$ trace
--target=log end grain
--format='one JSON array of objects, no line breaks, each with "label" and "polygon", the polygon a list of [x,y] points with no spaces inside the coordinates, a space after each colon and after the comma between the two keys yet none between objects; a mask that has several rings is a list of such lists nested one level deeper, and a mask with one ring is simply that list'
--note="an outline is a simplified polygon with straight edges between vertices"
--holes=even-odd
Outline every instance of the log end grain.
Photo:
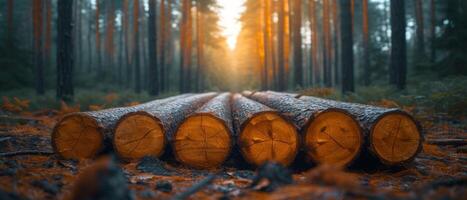
[{"label": "log end grain", "polygon": [[282,164],[286,166],[292,163],[299,149],[299,137],[295,126],[288,122],[277,113],[272,111],[268,111],[262,112],[256,114],[243,124],[243,128],[239,136],[238,141],[240,151],[247,162],[256,166],[259,166],[267,161],[274,161]]},{"label": "log end grain", "polygon": [[173,141],[175,157],[178,161],[188,166],[196,168],[205,169],[214,168],[220,166],[228,157],[231,150],[231,133],[224,122],[213,115],[206,113],[196,114],[189,117],[182,123],[175,134],[174,143]]},{"label": "log end grain", "polygon": [[364,142],[361,130],[357,121],[353,119],[351,115],[343,111],[336,109],[328,109],[319,114],[311,121],[306,129],[305,136],[305,149],[309,157],[318,164],[324,164],[340,166],[346,166],[355,159],[358,155]]},{"label": "log end grain", "polygon": [[52,133],[52,145],[56,153],[64,159],[74,159],[93,158],[103,147],[103,143],[104,137],[96,120],[85,114],[77,113],[65,116],[55,127]]},{"label": "log end grain", "polygon": [[143,111],[130,113],[121,118],[116,125],[114,135],[113,142],[115,150],[120,157],[124,159],[131,160],[139,159],[145,156],[153,156],[158,157],[163,153],[166,141],[163,126],[159,120],[151,115]]},{"label": "log end grain", "polygon": [[381,116],[371,128],[370,137],[370,144],[373,151],[380,159],[384,164],[395,165],[409,161],[415,157],[421,149],[422,141],[422,137],[420,129],[412,117],[402,112],[395,111],[387,113]]}]

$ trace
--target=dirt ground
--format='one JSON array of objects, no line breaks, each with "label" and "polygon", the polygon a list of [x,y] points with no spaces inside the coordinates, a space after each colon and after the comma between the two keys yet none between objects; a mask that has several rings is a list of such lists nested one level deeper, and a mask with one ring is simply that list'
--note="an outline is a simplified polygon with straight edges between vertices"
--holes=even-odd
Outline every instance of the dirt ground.
[{"label": "dirt ground", "polygon": [[[291,176],[281,168],[263,172],[271,174],[254,187],[249,187],[257,172],[247,169],[226,168],[210,171],[188,169],[176,164],[148,158],[138,163],[129,163],[117,162],[117,172],[101,176],[102,171],[93,172],[91,168],[100,168],[96,161],[86,160],[79,161],[60,160],[52,152],[50,141],[50,133],[55,123],[63,113],[51,110],[32,113],[11,114],[1,113],[0,136],[0,199],[68,199],[78,194],[85,195],[91,191],[92,184],[122,174],[124,181],[113,181],[121,185],[104,189],[108,191],[120,191],[126,193],[121,199],[170,199],[176,197],[180,198],[189,188],[203,180],[209,183],[189,197],[195,199],[464,199],[467,194],[467,131],[452,125],[449,120],[426,119],[422,122],[425,132],[425,141],[422,151],[413,162],[404,166],[390,168],[379,166],[367,167],[366,161],[358,160],[356,164],[345,170],[324,166],[316,167],[306,170],[294,170]],[[216,175],[211,183],[207,180],[212,178],[211,173]],[[446,139],[455,139],[457,140],[443,141]],[[104,162],[115,162],[108,159]]]}]

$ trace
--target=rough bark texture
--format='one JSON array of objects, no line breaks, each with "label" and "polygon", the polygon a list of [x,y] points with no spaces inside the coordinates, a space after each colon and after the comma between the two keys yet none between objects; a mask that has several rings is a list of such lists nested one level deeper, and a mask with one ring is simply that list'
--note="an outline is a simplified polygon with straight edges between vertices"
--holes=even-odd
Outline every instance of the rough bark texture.
[{"label": "rough bark texture", "polygon": [[249,97],[276,109],[296,124],[302,134],[304,148],[309,158],[318,164],[326,164],[344,166],[349,165],[359,155],[363,140],[362,132],[358,124],[351,115],[344,110],[319,103],[310,101],[302,101],[290,96],[275,92],[257,92]]},{"label": "rough bark texture", "polygon": [[247,94],[248,98],[252,99],[272,108],[275,109],[291,121],[299,128],[300,132],[304,130],[306,126],[316,115],[322,111],[326,110],[326,107],[316,104],[301,101],[290,96],[286,96],[272,93],[273,92],[256,92],[252,94]]},{"label": "rough bark texture", "polygon": [[341,46],[342,44],[341,51],[341,60],[342,72],[341,76],[342,82],[342,93],[350,92],[354,92],[354,80],[353,75],[354,77],[353,50],[353,37],[352,24],[353,26],[352,19],[353,19],[351,9],[352,8],[350,0],[340,0],[340,22]]},{"label": "rough bark texture", "polygon": [[406,48],[406,26],[404,0],[390,0],[391,28],[391,51],[389,73],[389,78],[390,84],[395,85],[399,89],[404,89],[406,82],[407,61]]},{"label": "rough bark texture", "polygon": [[232,106],[232,115],[235,131],[238,135],[241,131],[241,130],[247,121],[253,116],[258,113],[265,112],[275,112],[275,110],[269,107],[257,102],[253,101],[238,94],[233,95]]},{"label": "rough bark texture", "polygon": [[173,152],[177,160],[186,165],[197,168],[214,168],[220,166],[228,157],[232,148],[234,139],[233,137],[233,132],[230,103],[231,97],[231,93],[223,93],[209,101],[188,117],[179,125],[172,145],[173,147]]},{"label": "rough bark texture", "polygon": [[293,162],[298,151],[300,142],[295,126],[280,116],[278,112],[262,104],[249,99],[237,93],[233,98],[232,106],[234,125],[238,135],[237,140],[239,150],[247,162],[256,166],[259,166],[267,161],[274,161],[284,165],[288,165]]},{"label": "rough bark texture", "polygon": [[[331,107],[343,109],[355,116],[358,121],[363,129],[367,140],[370,140],[372,132],[376,123],[384,117],[391,114],[401,114],[406,116],[415,121],[410,115],[403,111],[399,109],[395,108],[391,108],[391,109],[373,106],[354,103],[349,103],[307,96],[297,96],[298,98],[307,102],[312,102]],[[394,163],[383,159],[378,155],[370,141],[366,141],[370,146],[370,152],[379,158],[385,164],[391,165],[398,164],[411,161],[418,153],[421,149],[422,142],[423,138],[421,134],[421,127],[416,123],[417,128],[420,135],[420,141],[417,148],[418,148],[414,155],[408,159],[402,162],[398,162]]]},{"label": "rough bark texture", "polygon": [[73,1],[58,1],[58,16],[57,27],[58,31],[57,40],[57,88],[56,92],[57,98],[67,101],[72,100],[74,92],[73,87],[73,80],[72,76],[73,68],[73,22],[72,15],[73,7],[72,9]]},{"label": "rough bark texture", "polygon": [[204,105],[193,114],[209,114],[214,116],[220,120],[224,122],[225,125],[233,136],[234,132],[232,122],[231,105],[230,107],[231,99],[231,94],[229,93],[224,93],[214,98]]},{"label": "rough bark texture", "polygon": [[[52,133],[52,144],[54,148],[55,152],[59,152],[56,144],[57,140],[56,136],[58,133],[60,126],[68,119],[72,117],[77,117],[86,118],[90,119],[95,122],[97,131],[102,135],[101,138],[103,138],[103,144],[100,145],[102,148],[97,151],[101,151],[106,149],[110,146],[113,129],[119,119],[124,115],[133,112],[144,110],[150,107],[158,107],[166,103],[171,102],[177,99],[182,99],[191,96],[191,94],[184,94],[168,98],[156,100],[135,106],[114,108],[97,111],[73,113],[66,116],[57,123]],[[78,144],[80,141],[75,142]]]}]

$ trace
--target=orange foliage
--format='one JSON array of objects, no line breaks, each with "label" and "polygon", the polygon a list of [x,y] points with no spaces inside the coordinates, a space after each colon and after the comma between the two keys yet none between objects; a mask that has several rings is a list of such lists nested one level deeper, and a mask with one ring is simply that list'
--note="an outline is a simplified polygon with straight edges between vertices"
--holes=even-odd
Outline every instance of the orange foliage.
[{"label": "orange foliage", "polygon": [[13,101],[10,101],[9,97],[3,96],[3,100],[2,109],[3,109],[10,112],[18,113],[23,111],[29,108],[29,105],[30,101],[25,99],[26,100],[22,100],[16,97],[13,97]]},{"label": "orange foliage", "polygon": [[69,114],[70,113],[79,112],[80,110],[80,105],[78,104],[74,106],[70,106],[68,105],[63,101],[61,101],[61,107],[59,111],[59,115]]},{"label": "orange foliage", "polygon": [[140,102],[135,102],[137,101],[133,102],[130,102],[125,104],[125,106],[128,106],[126,107],[131,106],[135,106],[140,104]]},{"label": "orange foliage", "polygon": [[440,157],[445,156],[446,156],[446,153],[441,150],[438,146],[429,144],[423,144],[423,153],[425,153],[431,155]]},{"label": "orange foliage", "polygon": [[105,108],[105,105],[89,105],[89,110],[94,111],[96,111],[101,110]]},{"label": "orange foliage", "polygon": [[329,96],[335,93],[335,90],[332,88],[311,88],[304,90],[298,93],[305,96],[311,96],[324,97]]},{"label": "orange foliage", "polygon": [[304,178],[305,182],[316,184],[331,186],[336,186],[348,189],[356,188],[359,184],[359,177],[355,174],[344,172],[342,168],[336,166],[330,165],[321,165],[304,173]]},{"label": "orange foliage", "polygon": [[119,98],[118,94],[114,93],[111,93],[107,94],[104,98],[105,102],[108,104],[110,104]]}]

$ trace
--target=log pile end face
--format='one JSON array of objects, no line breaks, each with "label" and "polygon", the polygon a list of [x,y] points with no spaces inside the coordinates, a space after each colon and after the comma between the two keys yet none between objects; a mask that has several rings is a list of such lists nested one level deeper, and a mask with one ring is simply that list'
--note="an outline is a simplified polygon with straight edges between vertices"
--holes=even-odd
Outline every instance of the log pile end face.
[{"label": "log pile end face", "polygon": [[121,118],[115,129],[114,141],[113,142],[115,150],[121,158],[130,160],[139,159],[145,156],[152,156],[159,157],[163,153],[166,141],[163,127],[160,120],[143,111],[130,113]]},{"label": "log pile end face", "polygon": [[206,169],[207,168],[214,168],[220,166],[227,158],[230,152],[231,146],[231,135],[229,129],[224,124],[224,122],[209,114],[196,114],[184,121],[175,134],[174,145],[174,152],[178,161],[186,165],[196,168]]},{"label": "log pile end face", "polygon": [[291,123],[280,116],[278,112],[258,102],[249,99],[237,93],[233,98],[233,103],[234,121],[239,134],[237,140],[240,151],[247,162],[256,166],[259,166],[267,161],[274,161],[284,165],[288,165],[292,163],[299,149],[299,138],[296,127]]},{"label": "log pile end face", "polygon": [[349,164],[358,156],[364,141],[361,130],[357,122],[353,119],[351,115],[338,109],[329,109],[319,113],[310,123],[305,132],[305,149],[307,153],[312,159],[314,161],[320,164],[324,164],[340,166],[345,166]]},{"label": "log pile end face", "polygon": [[238,141],[240,148],[240,150],[246,160],[253,165],[259,166],[267,161],[274,161],[287,166],[292,163],[299,149],[299,137],[297,132],[295,126],[284,119],[278,113],[269,111],[256,114],[246,122],[239,136]]},{"label": "log pile end face", "polygon": [[104,139],[97,121],[91,117],[83,113],[76,113],[65,116],[55,127],[52,133],[52,145],[56,153],[64,159],[74,159],[91,158],[95,156],[97,152],[103,148]]},{"label": "log pile end face", "polygon": [[418,153],[421,149],[422,141],[422,136],[419,128],[411,116],[399,111],[393,111],[385,114],[380,117],[379,118],[371,129],[370,140],[371,147],[374,152],[380,159],[384,163],[390,165],[394,165],[406,162],[412,160]]},{"label": "log pile end face", "polygon": [[203,169],[215,168],[223,164],[229,155],[232,147],[232,128],[231,121],[230,100],[231,96],[230,93],[224,93],[212,99],[201,107],[192,115],[186,118],[178,128],[175,134],[174,145],[174,154],[178,161],[188,166]]}]

